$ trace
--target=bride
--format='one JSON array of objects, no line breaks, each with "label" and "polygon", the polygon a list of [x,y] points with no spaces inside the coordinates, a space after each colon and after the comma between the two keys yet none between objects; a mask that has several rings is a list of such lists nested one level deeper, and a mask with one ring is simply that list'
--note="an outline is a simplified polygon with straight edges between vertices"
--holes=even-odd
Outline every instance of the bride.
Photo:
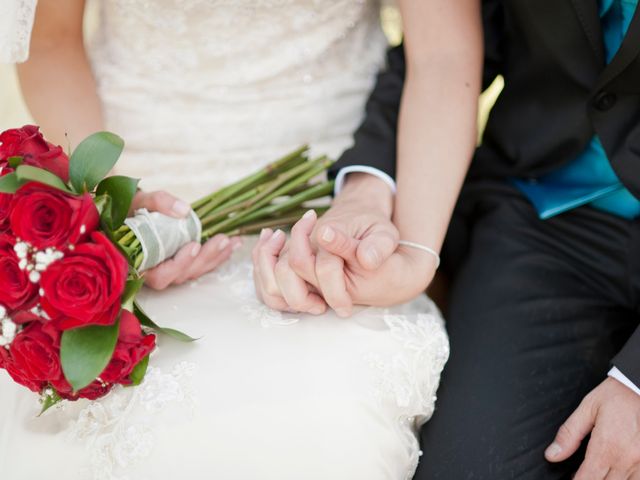
[{"label": "bride", "polygon": [[[200,339],[191,345],[161,338],[144,383],[139,388],[117,388],[101,401],[67,403],[36,418],[39,407],[32,393],[12,383],[7,375],[0,373],[0,463],[3,478],[29,480],[53,473],[65,479],[137,480],[173,478],[266,479],[411,479],[420,457],[417,431],[432,415],[440,373],[449,354],[441,314],[426,297],[393,309],[362,308],[347,320],[328,312],[319,317],[275,312],[257,301],[252,279],[251,244],[219,236],[179,260],[199,265],[197,273],[216,267],[213,272],[164,291],[146,290],[142,298],[143,307],[161,325],[176,327]],[[31,39],[30,59],[19,70],[24,95],[35,119],[50,139],[66,146],[97,130],[111,130],[126,139],[125,153],[118,166],[120,173],[141,178],[144,191],[164,190],[190,201],[250,172],[305,142],[316,152],[337,156],[350,145],[387,45],[379,23],[380,5],[374,0],[148,0],[101,0],[95,35],[83,38],[84,0],[34,0],[0,0],[0,17],[12,18],[12,35],[0,40],[0,50],[13,61],[25,60]],[[408,1],[405,13],[421,14]],[[197,275],[192,272],[170,280],[186,280]],[[155,276],[158,287],[167,272]]]}]

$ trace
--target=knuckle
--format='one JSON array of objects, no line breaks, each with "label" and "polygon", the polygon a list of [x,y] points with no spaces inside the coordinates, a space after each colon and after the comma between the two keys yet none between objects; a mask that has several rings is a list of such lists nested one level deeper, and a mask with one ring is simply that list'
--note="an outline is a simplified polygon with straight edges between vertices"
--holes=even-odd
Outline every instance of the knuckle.
[{"label": "knuckle", "polygon": [[285,308],[282,302],[277,298],[270,297],[267,297],[263,298],[264,303],[270,308],[274,310],[282,310]]},{"label": "knuckle", "polygon": [[305,311],[307,308],[307,306],[303,300],[302,302],[299,298],[295,297],[293,298],[287,298],[286,301],[289,307],[297,311]]},{"label": "knuckle", "polygon": [[298,254],[297,252],[291,251],[288,260],[289,266],[295,271],[300,271],[305,269],[307,265],[306,258],[302,255]]},{"label": "knuckle", "polygon": [[331,276],[334,274],[335,270],[334,266],[330,263],[326,261],[318,261],[316,264],[316,275],[321,278],[326,278]]},{"label": "knuckle", "polygon": [[263,288],[264,292],[270,297],[279,297],[281,294],[280,290],[277,286],[270,282],[263,286]]},{"label": "knuckle", "polygon": [[566,423],[562,424],[558,431],[557,435],[557,439],[562,442],[565,442],[570,441],[573,437],[573,432],[571,427],[565,422]]},{"label": "knuckle", "polygon": [[170,281],[155,276],[151,276],[147,278],[147,285],[151,287],[152,289],[157,290],[162,290],[166,289],[169,285]]}]

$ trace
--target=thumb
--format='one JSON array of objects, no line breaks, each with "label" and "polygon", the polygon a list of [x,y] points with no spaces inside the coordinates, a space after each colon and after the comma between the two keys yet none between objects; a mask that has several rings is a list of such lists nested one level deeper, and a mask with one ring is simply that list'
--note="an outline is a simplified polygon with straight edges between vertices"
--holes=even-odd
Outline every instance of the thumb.
[{"label": "thumb", "polygon": [[380,267],[396,250],[398,246],[398,232],[394,229],[393,231],[386,228],[381,228],[367,233],[360,243],[357,249],[357,257],[360,264],[365,270],[374,270]]},{"label": "thumb", "polygon": [[143,208],[152,211],[156,211],[165,215],[177,218],[183,218],[187,216],[191,210],[189,204],[164,191],[156,191],[154,192],[138,192],[134,198],[132,205],[133,210]]},{"label": "thumb", "polygon": [[347,262],[352,262],[357,261],[356,256],[356,251],[359,241],[346,234],[334,226],[330,225],[325,225],[320,228],[317,237],[317,241],[320,247],[321,247],[328,252],[340,257]]},{"label": "thumb", "polygon": [[585,399],[577,409],[560,428],[553,443],[546,449],[545,454],[546,459],[551,462],[561,462],[572,456],[579,448],[583,440],[591,431],[595,424],[595,415],[594,410],[588,405]]}]

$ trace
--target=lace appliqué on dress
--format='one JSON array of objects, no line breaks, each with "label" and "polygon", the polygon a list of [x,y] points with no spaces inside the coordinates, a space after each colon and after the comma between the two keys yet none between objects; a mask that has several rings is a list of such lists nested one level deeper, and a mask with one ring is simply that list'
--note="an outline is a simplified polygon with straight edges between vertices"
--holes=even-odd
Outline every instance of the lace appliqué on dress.
[{"label": "lace appliqu\u00e9 on dress", "polygon": [[78,478],[96,480],[144,480],[130,478],[126,473],[130,468],[149,456],[155,444],[154,427],[157,422],[157,414],[172,404],[180,404],[180,408],[192,415],[197,402],[191,386],[195,365],[187,362],[181,362],[175,366],[171,372],[167,373],[158,368],[150,367],[141,385],[135,388],[117,387],[105,397],[86,406],[68,428],[65,434],[70,441],[84,444],[87,453],[88,465]]},{"label": "lace appliqu\u00e9 on dress", "polygon": [[[299,322],[299,318],[294,315],[285,313],[271,309],[263,303],[257,298],[253,276],[253,266],[251,260],[243,260],[234,262],[227,262],[222,268],[216,269],[215,274],[220,282],[228,284],[232,295],[242,302],[241,312],[251,321],[260,323],[263,328],[288,326]],[[250,252],[255,240],[246,238],[245,244],[239,253],[238,258],[250,258]]]},{"label": "lace appliqu\u00e9 on dress", "polygon": [[37,0],[0,0],[0,63],[15,63],[27,61],[32,29],[36,10]]},{"label": "lace appliqu\u00e9 on dress", "polygon": [[[403,347],[387,356],[379,353],[366,355],[366,360],[374,370],[375,382],[374,393],[383,409],[391,403],[399,413],[398,418],[399,431],[404,440],[410,460],[410,466],[406,475],[406,480],[411,480],[417,467],[421,454],[418,437],[419,430],[433,414],[435,407],[436,395],[441,373],[449,357],[449,345],[442,317],[433,303],[429,301],[422,313],[392,314],[386,311],[383,316],[384,322],[395,340]],[[419,301],[420,306],[426,305]]]}]

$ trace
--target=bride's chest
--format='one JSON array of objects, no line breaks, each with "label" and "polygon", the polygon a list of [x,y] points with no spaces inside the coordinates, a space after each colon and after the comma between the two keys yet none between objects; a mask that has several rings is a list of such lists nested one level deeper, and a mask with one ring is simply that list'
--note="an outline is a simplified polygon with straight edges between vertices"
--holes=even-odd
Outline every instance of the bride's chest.
[{"label": "bride's chest", "polygon": [[94,0],[99,6],[99,15],[102,22],[107,22],[112,32],[120,30],[127,31],[131,34],[139,30],[145,30],[147,34],[162,36],[190,35],[192,37],[205,34],[209,39],[213,35],[220,39],[235,40],[258,34],[269,36],[290,33],[329,24],[338,25],[355,25],[365,12],[373,6],[378,4],[378,0]]}]

